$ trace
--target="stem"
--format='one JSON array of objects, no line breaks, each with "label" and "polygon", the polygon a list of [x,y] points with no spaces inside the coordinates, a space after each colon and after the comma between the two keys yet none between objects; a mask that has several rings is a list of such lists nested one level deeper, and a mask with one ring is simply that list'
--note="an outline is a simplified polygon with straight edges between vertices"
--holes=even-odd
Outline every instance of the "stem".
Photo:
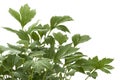
[{"label": "stem", "polygon": [[[96,69],[92,69],[94,70],[90,71],[90,74],[94,72]],[[89,80],[87,79],[91,76],[89,75],[85,78],[85,80]]]}]

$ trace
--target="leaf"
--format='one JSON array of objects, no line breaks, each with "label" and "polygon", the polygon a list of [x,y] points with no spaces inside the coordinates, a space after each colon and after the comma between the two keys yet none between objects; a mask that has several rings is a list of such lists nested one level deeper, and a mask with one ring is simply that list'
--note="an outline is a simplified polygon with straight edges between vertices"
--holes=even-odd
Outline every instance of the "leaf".
[{"label": "leaf", "polygon": [[53,16],[50,20],[51,29],[55,28],[57,25],[64,22],[74,20],[69,16]]},{"label": "leaf", "polygon": [[39,39],[40,39],[38,34],[36,32],[32,32],[31,35],[31,36],[34,41],[39,41]]},{"label": "leaf", "polygon": [[31,21],[34,16],[35,16],[36,12],[35,10],[31,10],[30,7],[26,4],[20,8],[21,21],[21,24],[23,28],[27,23]]},{"label": "leaf", "polygon": [[82,53],[78,52],[76,52],[76,53],[65,57],[65,65],[70,64],[71,64],[76,61],[81,59],[84,55]]},{"label": "leaf", "polygon": [[20,30],[16,33],[21,40],[25,40],[29,41],[29,37],[27,33],[28,32],[22,31],[24,30]]},{"label": "leaf", "polygon": [[37,21],[37,22],[33,24],[28,28],[27,33],[30,34],[33,32],[38,25],[39,21]]},{"label": "leaf", "polygon": [[72,38],[72,39],[74,46],[77,46],[79,44],[80,40],[81,39],[80,34],[75,34]]},{"label": "leaf", "polygon": [[9,12],[17,21],[21,22],[20,18],[20,14],[16,11],[10,8],[9,7]]},{"label": "leaf", "polygon": [[[21,65],[22,65],[23,61],[21,58],[15,55],[8,55],[8,57],[3,61],[3,65],[7,68],[10,69],[14,68],[12,67],[16,65],[17,67]],[[21,60],[22,60],[22,61],[21,62]]]},{"label": "leaf", "polygon": [[0,53],[2,53],[7,50],[7,48],[1,45],[0,46]]},{"label": "leaf", "polygon": [[63,58],[65,53],[70,49],[71,45],[70,43],[69,45],[63,46],[60,47],[55,56],[55,59],[59,59]]},{"label": "leaf", "polygon": [[70,32],[68,28],[66,26],[62,25],[58,25],[56,28],[62,31],[66,32]]},{"label": "leaf", "polygon": [[96,79],[97,75],[98,76],[97,72],[93,72],[89,75],[93,78]]},{"label": "leaf", "polygon": [[14,33],[17,33],[19,31],[6,27],[2,27],[5,29]]},{"label": "leaf", "polygon": [[25,50],[20,46],[16,46],[8,43],[8,47],[12,49],[17,50],[23,52]]},{"label": "leaf", "polygon": [[62,33],[58,32],[59,33],[55,33],[53,34],[55,39],[57,40],[60,45],[61,45],[68,40],[68,39],[67,35],[63,35]]},{"label": "leaf", "polygon": [[114,60],[110,58],[103,58],[100,62],[104,64],[108,64],[112,62]]},{"label": "leaf", "polygon": [[45,59],[45,58],[41,60],[39,60],[35,62],[34,63],[32,66],[36,73],[37,71],[39,74],[42,69],[47,69],[51,70],[52,69],[52,65],[50,64],[49,59]]},{"label": "leaf", "polygon": [[110,71],[108,69],[102,68],[100,70],[106,73],[110,74]]},{"label": "leaf", "polygon": [[46,44],[50,44],[52,48],[55,44],[55,41],[53,37],[52,36],[48,36],[45,40]]},{"label": "leaf", "polygon": [[88,35],[83,35],[82,37],[81,35],[80,43],[86,42],[87,41],[91,39]]},{"label": "leaf", "polygon": [[20,40],[18,41],[17,42],[17,43],[22,44],[24,44],[25,47],[28,47],[29,43],[27,40]]},{"label": "leaf", "polygon": [[80,34],[76,34],[74,35],[73,35],[72,39],[74,46],[76,46],[80,43],[82,43],[87,41],[91,38],[87,35],[80,36]]},{"label": "leaf", "polygon": [[109,69],[114,69],[114,67],[110,65],[105,65],[104,68]]},{"label": "leaf", "polygon": [[37,58],[44,56],[42,55],[47,54],[43,51],[33,51],[30,55],[30,57],[34,57],[32,58],[37,57],[39,57]]},{"label": "leaf", "polygon": [[55,64],[57,65],[54,65],[54,70],[55,68],[56,73],[63,72],[64,72],[64,68],[63,68],[59,65]]},{"label": "leaf", "polygon": [[23,68],[25,72],[26,71],[30,69],[32,68],[30,67],[34,64],[33,60],[28,60],[23,64]]}]

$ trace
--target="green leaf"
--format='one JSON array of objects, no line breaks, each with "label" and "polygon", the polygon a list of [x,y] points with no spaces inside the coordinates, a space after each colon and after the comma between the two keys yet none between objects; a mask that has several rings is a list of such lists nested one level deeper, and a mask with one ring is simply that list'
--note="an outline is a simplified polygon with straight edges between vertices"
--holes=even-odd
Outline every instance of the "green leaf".
[{"label": "green leaf", "polygon": [[33,51],[30,55],[30,57],[39,57],[37,58],[44,56],[42,55],[47,54],[43,51]]},{"label": "green leaf", "polygon": [[25,40],[29,41],[29,37],[27,33],[28,32],[22,31],[24,30],[20,30],[16,33],[21,40]]},{"label": "green leaf", "polygon": [[112,62],[114,60],[110,58],[103,58],[100,62],[104,64],[108,64]]},{"label": "green leaf", "polygon": [[109,69],[114,69],[114,67],[110,65],[105,65],[104,68]]},{"label": "green leaf", "polygon": [[31,36],[34,41],[39,41],[39,39],[40,39],[38,34],[36,32],[32,32],[31,35]]},{"label": "green leaf", "polygon": [[0,53],[2,53],[7,50],[7,48],[1,45],[0,46]]},{"label": "green leaf", "polygon": [[82,43],[87,41],[91,38],[87,35],[80,36],[80,34],[76,34],[74,35],[73,35],[72,39],[74,46],[76,46],[80,43]]},{"label": "green leaf", "polygon": [[9,7],[9,12],[16,20],[20,22],[21,21],[20,18],[20,14],[16,11],[10,8]]},{"label": "green leaf", "polygon": [[52,36],[48,36],[45,40],[46,44],[50,44],[52,48],[55,44],[55,40]]},{"label": "green leaf", "polygon": [[62,31],[66,32],[70,32],[68,28],[66,26],[62,25],[58,25],[56,28]]},{"label": "green leaf", "polygon": [[39,74],[42,69],[47,69],[51,70],[52,69],[52,65],[50,64],[49,59],[45,59],[45,58],[41,60],[39,60],[35,62],[34,63],[32,66],[36,73],[37,71]]},{"label": "green leaf", "polygon": [[98,76],[97,72],[93,72],[89,75],[93,78],[96,79],[97,75]]},{"label": "green leaf", "polygon": [[60,47],[55,56],[56,61],[58,58],[58,60],[70,55],[73,53],[74,53],[79,49],[77,48],[71,47],[71,44],[67,44],[69,45],[62,46]]},{"label": "green leaf", "polygon": [[81,35],[80,43],[86,42],[87,41],[91,39],[88,35],[83,35],[82,37]]},{"label": "green leaf", "polygon": [[29,43],[29,41],[25,40],[21,40],[17,41],[17,43],[22,44],[24,44],[25,47],[28,47]]},{"label": "green leaf", "polygon": [[68,40],[68,39],[67,35],[63,35],[62,33],[58,32],[59,33],[55,33],[53,34],[55,38],[58,42],[60,45],[61,45]]},{"label": "green leaf", "polygon": [[100,70],[108,74],[110,74],[110,71],[108,69],[102,68]]},{"label": "green leaf", "polygon": [[12,49],[17,50],[22,52],[26,50],[24,49],[20,46],[16,46],[8,43],[8,47]]},{"label": "green leaf", "polygon": [[37,22],[33,24],[28,28],[27,33],[30,34],[33,32],[38,25],[39,21],[37,21]]},{"label": "green leaf", "polygon": [[64,72],[64,68],[63,68],[59,65],[55,64],[57,65],[54,65],[54,70],[55,68],[56,73],[63,72]]},{"label": "green leaf", "polygon": [[55,28],[57,25],[64,22],[74,20],[69,16],[53,16],[50,21],[51,29]]},{"label": "green leaf", "polygon": [[75,34],[72,38],[72,39],[74,46],[77,46],[79,43],[81,38],[80,34]]},{"label": "green leaf", "polygon": [[30,70],[32,65],[34,64],[34,61],[32,60],[27,60],[23,65],[23,67],[24,71],[29,70]]},{"label": "green leaf", "polygon": [[23,63],[23,59],[18,56],[14,55],[8,55],[8,56],[3,62],[3,64],[6,68],[11,69],[15,66],[17,66],[17,67],[22,65]]},{"label": "green leaf", "polygon": [[31,10],[30,7],[26,4],[20,8],[21,21],[21,24],[23,28],[27,23],[31,21],[34,16],[35,16],[36,12],[35,10]]},{"label": "green leaf", "polygon": [[65,57],[65,65],[70,64],[71,64],[76,61],[81,59],[84,55],[80,52],[76,52],[76,53]]},{"label": "green leaf", "polygon": [[6,27],[2,27],[5,29],[14,33],[17,33],[19,31]]}]

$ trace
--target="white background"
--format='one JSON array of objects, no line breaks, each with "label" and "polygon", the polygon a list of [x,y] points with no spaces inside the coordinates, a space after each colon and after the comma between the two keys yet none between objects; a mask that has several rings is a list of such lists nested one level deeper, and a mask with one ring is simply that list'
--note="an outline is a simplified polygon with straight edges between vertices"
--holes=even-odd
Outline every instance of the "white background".
[{"label": "white background", "polygon": [[[25,4],[28,3],[31,8],[36,9],[37,13],[37,14],[34,20],[32,21],[34,22],[39,19],[40,20],[42,24],[47,23],[49,23],[49,20],[51,16],[52,16],[59,15],[57,16],[67,15],[71,16],[74,20],[75,21],[69,22],[67,24],[71,31],[71,34],[79,33],[82,34],[86,34],[90,35],[92,39],[89,41],[81,45],[80,46],[81,51],[91,57],[98,55],[100,58],[106,57],[110,57],[114,59],[114,61],[112,64],[115,68],[116,69],[112,70],[112,74],[110,74],[108,75],[99,71],[99,75],[96,80],[120,80],[120,75],[119,77],[120,71],[120,26],[120,1],[118,0],[0,0],[0,44],[5,45],[6,45],[7,42],[11,43],[15,43],[16,39],[17,41],[17,36],[7,31],[2,29],[3,25],[5,27],[12,27],[16,29],[18,29],[20,28],[20,24],[14,19],[12,18],[8,12],[8,9],[11,8],[17,10],[21,7],[20,6]],[[84,80],[86,76],[83,75],[78,73],[71,79],[74,80]],[[90,78],[89,80],[94,80]]]}]

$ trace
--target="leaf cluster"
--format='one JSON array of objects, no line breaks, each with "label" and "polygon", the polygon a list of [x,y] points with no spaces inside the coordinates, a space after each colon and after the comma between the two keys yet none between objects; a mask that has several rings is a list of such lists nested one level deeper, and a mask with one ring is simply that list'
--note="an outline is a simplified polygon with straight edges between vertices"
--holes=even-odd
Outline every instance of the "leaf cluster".
[{"label": "leaf cluster", "polygon": [[[0,79],[7,80],[70,80],[73,75],[77,72],[79,72],[88,75],[86,79],[90,77],[95,78],[98,76],[97,70],[100,70],[106,73],[110,73],[110,70],[114,68],[109,64],[114,60],[109,58],[104,58],[100,60],[99,60],[97,56],[92,58],[90,58],[82,53],[79,49],[78,45],[87,41],[91,38],[87,35],[74,34],[71,38],[70,38],[66,35],[70,33],[70,30],[66,26],[62,24],[65,22],[74,20],[69,16],[55,16],[51,17],[50,22],[50,24],[47,24],[43,25],[38,22],[40,21],[38,21],[34,23],[26,29],[24,28],[28,22],[29,23],[34,17],[36,13],[37,12],[33,9],[29,9],[31,8],[26,4],[20,8],[19,12],[11,8],[9,9],[9,13],[19,22],[21,26],[21,30],[17,30],[7,27],[2,27],[5,29],[16,34],[18,36],[19,40],[15,45],[8,43],[8,47],[0,46]],[[66,41],[70,40],[71,42],[69,43]]]}]

